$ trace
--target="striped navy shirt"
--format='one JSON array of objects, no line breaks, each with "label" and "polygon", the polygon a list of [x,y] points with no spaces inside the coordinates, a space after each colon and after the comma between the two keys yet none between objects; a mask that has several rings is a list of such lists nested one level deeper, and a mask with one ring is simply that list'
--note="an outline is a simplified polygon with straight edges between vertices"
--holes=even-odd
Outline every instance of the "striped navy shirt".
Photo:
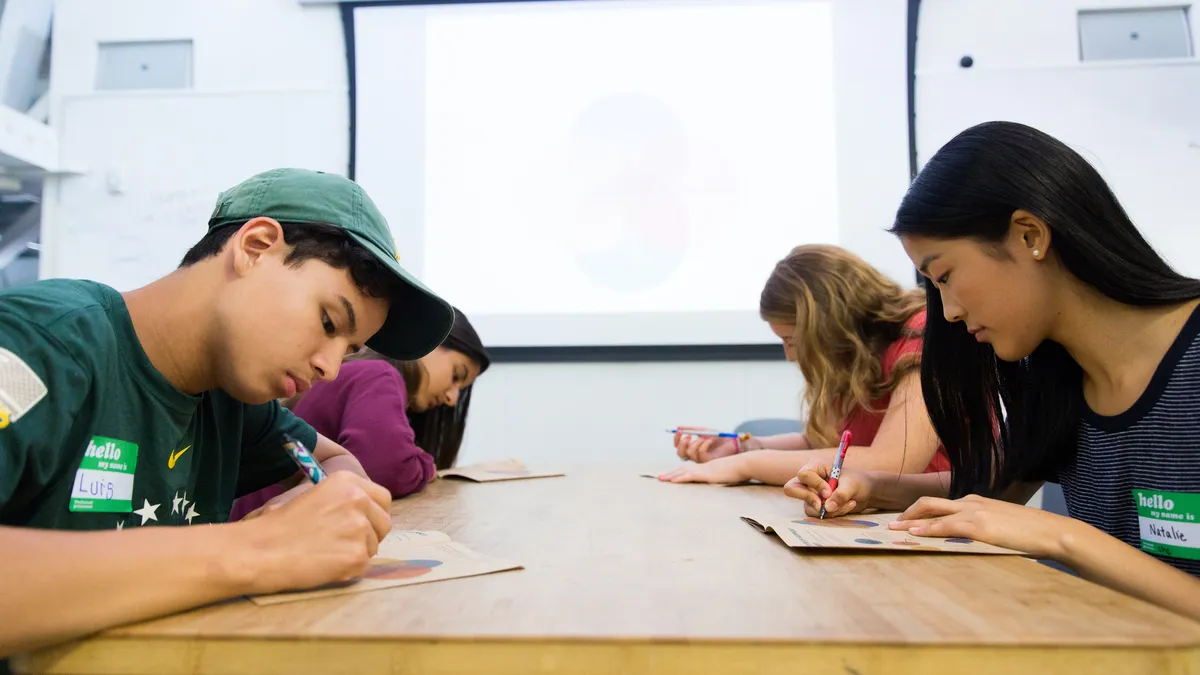
[{"label": "striped navy shirt", "polygon": [[[1070,515],[1095,527],[1135,547],[1141,547],[1138,511],[1133,494],[1135,488],[1200,495],[1200,311],[1199,307],[1189,319],[1159,365],[1145,391],[1129,410],[1114,416],[1101,416],[1087,409],[1077,434],[1077,457],[1058,475]],[[1193,575],[1200,576],[1200,561],[1155,555],[1161,560]]]}]

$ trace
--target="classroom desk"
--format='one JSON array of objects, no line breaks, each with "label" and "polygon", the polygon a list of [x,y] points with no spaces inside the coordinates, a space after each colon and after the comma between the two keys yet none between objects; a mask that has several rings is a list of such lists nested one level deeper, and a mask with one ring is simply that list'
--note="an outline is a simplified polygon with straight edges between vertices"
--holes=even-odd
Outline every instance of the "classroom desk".
[{"label": "classroom desk", "polygon": [[259,608],[242,599],[120,629],[18,659],[19,672],[157,674],[189,673],[530,674],[684,673],[695,675],[739,673],[981,673],[1200,672],[1200,625],[1020,557],[893,554],[852,555],[795,552],[740,520],[744,511],[801,511],[776,488],[663,484],[637,475],[637,468],[569,470],[567,477],[483,484],[438,480],[421,494],[392,504],[394,523],[406,529],[440,530],[475,550],[524,563],[523,570]]}]

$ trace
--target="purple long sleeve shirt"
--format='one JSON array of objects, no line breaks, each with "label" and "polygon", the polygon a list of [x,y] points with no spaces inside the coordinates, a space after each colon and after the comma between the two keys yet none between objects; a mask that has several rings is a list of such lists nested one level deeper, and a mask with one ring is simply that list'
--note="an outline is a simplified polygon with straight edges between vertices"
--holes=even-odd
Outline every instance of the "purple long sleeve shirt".
[{"label": "purple long sleeve shirt", "polygon": [[[416,445],[414,433],[408,421],[406,388],[400,373],[386,362],[377,360],[344,362],[336,379],[330,382],[318,382],[294,407],[292,412],[313,426],[317,432],[335,441],[356,457],[371,480],[390,490],[394,499],[420,491],[435,475],[434,458]],[[239,498],[235,503],[229,520],[236,521],[284,491],[277,484]]]}]

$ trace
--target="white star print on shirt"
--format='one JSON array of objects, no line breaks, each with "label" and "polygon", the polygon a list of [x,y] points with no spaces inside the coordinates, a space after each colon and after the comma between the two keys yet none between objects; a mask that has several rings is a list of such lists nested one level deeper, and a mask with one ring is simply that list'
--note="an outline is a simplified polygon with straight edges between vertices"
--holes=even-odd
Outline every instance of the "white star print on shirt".
[{"label": "white star print on shirt", "polygon": [[116,527],[117,530],[122,530],[123,528],[123,521],[118,521]]},{"label": "white star print on shirt", "polygon": [[[185,500],[179,496],[178,490],[173,500],[172,514],[183,513],[180,509],[180,503]],[[186,497],[186,493],[184,493],[184,497]]]},{"label": "white star print on shirt", "polygon": [[148,520],[152,520],[157,521],[156,511],[160,504],[151,505],[146,498],[144,501],[144,506],[140,509],[132,512],[142,517],[141,525],[145,525]]},{"label": "white star print on shirt", "polygon": [[194,506],[194,501],[186,514],[189,526],[193,518],[200,515],[195,511]]}]

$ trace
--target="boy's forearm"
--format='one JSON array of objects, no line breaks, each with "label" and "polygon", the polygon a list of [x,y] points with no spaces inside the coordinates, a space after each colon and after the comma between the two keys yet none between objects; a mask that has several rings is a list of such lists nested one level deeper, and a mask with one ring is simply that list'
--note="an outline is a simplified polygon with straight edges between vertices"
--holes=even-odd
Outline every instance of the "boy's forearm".
[{"label": "boy's forearm", "polygon": [[134,531],[72,532],[0,527],[0,616],[9,618],[0,622],[0,658],[95,632],[104,628],[159,616],[254,591],[256,556],[248,555],[245,524],[191,527],[148,527]]}]

